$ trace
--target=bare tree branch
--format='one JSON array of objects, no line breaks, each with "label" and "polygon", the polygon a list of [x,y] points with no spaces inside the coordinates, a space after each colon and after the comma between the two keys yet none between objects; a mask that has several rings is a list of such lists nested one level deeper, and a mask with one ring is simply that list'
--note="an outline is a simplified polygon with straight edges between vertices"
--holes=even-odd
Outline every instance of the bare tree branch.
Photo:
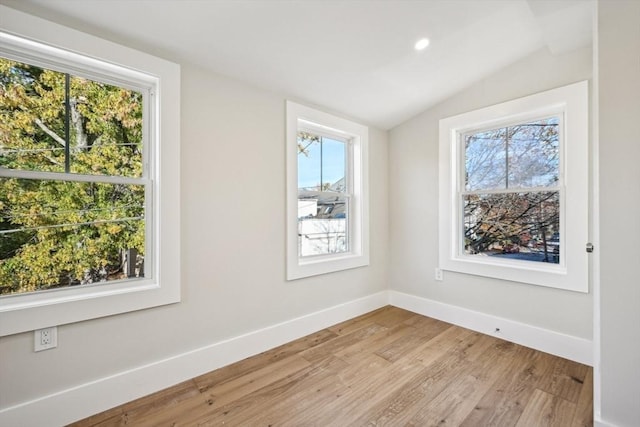
[{"label": "bare tree branch", "polygon": [[50,136],[63,147],[66,147],[66,141],[54,132],[39,119],[37,117],[34,121],[38,127],[40,127],[46,134]]}]

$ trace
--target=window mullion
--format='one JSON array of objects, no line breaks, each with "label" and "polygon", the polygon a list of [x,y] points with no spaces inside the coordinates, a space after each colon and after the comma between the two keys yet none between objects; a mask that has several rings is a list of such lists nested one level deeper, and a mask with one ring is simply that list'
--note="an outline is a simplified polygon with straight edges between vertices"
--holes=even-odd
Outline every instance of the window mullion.
[{"label": "window mullion", "polygon": [[510,188],[509,183],[509,127],[506,127],[505,130],[506,131],[505,136],[505,188],[508,189]]},{"label": "window mullion", "polygon": [[71,116],[70,93],[70,77],[69,73],[65,73],[65,122],[64,126],[65,136],[65,173],[70,173],[70,120]]},{"label": "window mullion", "polygon": [[319,191],[324,191],[323,171],[324,165],[323,146],[323,142],[324,138],[320,136],[320,186]]}]

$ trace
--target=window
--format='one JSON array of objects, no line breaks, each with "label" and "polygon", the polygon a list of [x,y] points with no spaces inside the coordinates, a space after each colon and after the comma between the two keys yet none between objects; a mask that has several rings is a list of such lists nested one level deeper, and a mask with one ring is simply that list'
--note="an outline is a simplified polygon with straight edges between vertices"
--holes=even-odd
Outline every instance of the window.
[{"label": "window", "polygon": [[0,295],[10,295],[117,280],[129,280],[145,277],[144,271],[150,260],[144,258],[151,240],[146,238],[145,217],[153,212],[146,195],[152,185],[143,157],[147,150],[143,141],[143,105],[148,102],[148,92],[141,92],[6,58],[0,54],[0,126],[2,150],[0,156]]},{"label": "window", "polygon": [[560,194],[559,147],[561,120],[559,116],[552,117],[489,130],[475,131],[462,136],[464,145],[464,187],[460,195],[464,213],[464,253],[468,255],[488,256],[527,261],[559,263],[560,259]]},{"label": "window", "polygon": [[347,163],[349,156],[349,141],[299,130],[297,135],[298,153],[298,257],[307,257],[348,252],[348,228],[349,206],[348,201],[352,196],[347,179]]},{"label": "window", "polygon": [[[179,235],[174,224],[179,224],[179,209],[168,203],[179,203],[178,187],[171,180],[179,178],[179,166],[174,162],[179,155],[179,110],[172,103],[179,101],[179,68],[174,64],[137,52],[113,44],[4,8],[1,13],[15,15],[0,32],[0,297],[1,335],[124,312],[179,301]],[[69,50],[34,41],[44,33],[54,34],[52,42]],[[84,51],[76,46],[94,46]]]},{"label": "window", "polygon": [[367,169],[366,153],[368,132],[366,127],[292,102],[287,102],[287,181],[288,185],[287,198],[287,276],[288,280],[368,265],[368,232]]},{"label": "window", "polygon": [[447,270],[579,291],[588,291],[585,244],[588,240],[588,176],[587,153],[588,148],[587,83],[583,82],[453,117],[440,121],[440,267]]}]

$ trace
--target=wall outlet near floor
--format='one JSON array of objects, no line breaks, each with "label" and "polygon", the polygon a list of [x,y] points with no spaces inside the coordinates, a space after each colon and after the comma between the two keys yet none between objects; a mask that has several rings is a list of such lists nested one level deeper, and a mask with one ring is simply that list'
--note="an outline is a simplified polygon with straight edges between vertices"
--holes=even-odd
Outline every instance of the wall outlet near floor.
[{"label": "wall outlet near floor", "polygon": [[57,327],[50,327],[48,328],[41,329],[34,331],[34,351],[37,352],[57,347]]},{"label": "wall outlet near floor", "polygon": [[440,268],[435,268],[435,272],[434,277],[436,281],[442,281],[443,279],[443,270]]}]

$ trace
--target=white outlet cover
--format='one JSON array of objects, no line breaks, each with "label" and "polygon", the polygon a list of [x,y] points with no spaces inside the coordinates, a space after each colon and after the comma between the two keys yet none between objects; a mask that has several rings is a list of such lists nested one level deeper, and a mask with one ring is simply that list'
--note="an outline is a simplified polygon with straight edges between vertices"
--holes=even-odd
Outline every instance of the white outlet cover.
[{"label": "white outlet cover", "polygon": [[57,347],[57,327],[48,327],[50,328],[45,328],[34,331],[34,351],[37,352]]}]

